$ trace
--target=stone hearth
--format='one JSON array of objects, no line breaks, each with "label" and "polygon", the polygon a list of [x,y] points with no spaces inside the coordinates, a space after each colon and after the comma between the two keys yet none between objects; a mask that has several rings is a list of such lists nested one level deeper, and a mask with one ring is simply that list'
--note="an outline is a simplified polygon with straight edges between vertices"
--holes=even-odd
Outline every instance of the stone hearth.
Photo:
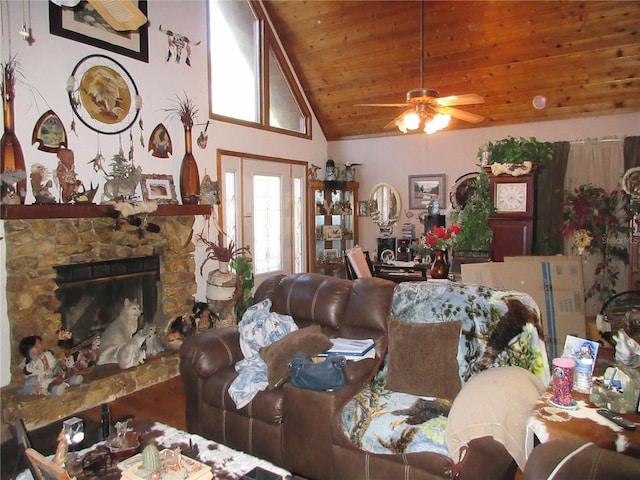
[{"label": "stone hearth", "polygon": [[191,311],[193,296],[196,292],[194,250],[192,239],[195,217],[191,215],[153,216],[152,222],[160,226],[160,233],[145,232],[141,238],[136,228],[125,222],[116,230],[116,220],[107,217],[83,218],[20,219],[5,221],[5,232],[7,283],[6,297],[11,334],[11,366],[12,384],[2,388],[2,434],[6,433],[6,427],[13,422],[13,416],[21,416],[29,428],[40,426],[179,375],[177,353],[166,353],[147,360],[145,365],[122,371],[115,365],[100,366],[79,386],[69,388],[61,397],[33,396],[21,396],[14,393],[24,380],[19,365],[22,359],[18,350],[19,339],[32,334],[42,335],[46,347],[59,354],[57,333],[61,326],[60,314],[56,313],[60,305],[55,293],[56,287],[54,266],[68,264],[156,255],[160,256],[161,305],[166,321]]}]

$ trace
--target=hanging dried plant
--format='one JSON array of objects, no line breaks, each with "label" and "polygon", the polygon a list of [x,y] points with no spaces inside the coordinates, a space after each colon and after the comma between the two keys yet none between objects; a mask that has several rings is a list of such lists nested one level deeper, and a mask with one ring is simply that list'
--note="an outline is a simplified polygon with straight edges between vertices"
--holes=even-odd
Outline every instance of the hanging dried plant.
[{"label": "hanging dried plant", "polygon": [[177,95],[175,100],[172,101],[173,107],[164,110],[172,116],[178,117],[185,127],[193,127],[195,120],[197,119],[198,109],[193,100],[189,98],[184,91],[184,99]]}]

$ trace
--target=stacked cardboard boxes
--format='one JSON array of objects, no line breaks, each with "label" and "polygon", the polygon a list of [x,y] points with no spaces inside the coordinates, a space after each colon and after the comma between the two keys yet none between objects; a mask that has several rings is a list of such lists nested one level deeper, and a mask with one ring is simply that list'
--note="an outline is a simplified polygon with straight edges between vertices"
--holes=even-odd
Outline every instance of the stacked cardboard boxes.
[{"label": "stacked cardboard boxes", "polygon": [[462,282],[480,284],[492,287],[511,289],[529,294],[540,308],[544,334],[550,358],[554,358],[561,355],[566,336],[572,334],[586,339],[585,298],[582,265],[582,258],[574,256],[525,256],[521,257],[505,257],[504,262],[494,262],[478,264],[462,264]]}]

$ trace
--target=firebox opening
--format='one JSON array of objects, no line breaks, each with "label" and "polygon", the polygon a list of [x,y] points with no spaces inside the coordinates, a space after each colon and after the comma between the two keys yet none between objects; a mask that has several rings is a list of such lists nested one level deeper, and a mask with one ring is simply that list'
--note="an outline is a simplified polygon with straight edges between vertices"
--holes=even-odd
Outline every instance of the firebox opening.
[{"label": "firebox opening", "polygon": [[160,262],[158,255],[85,263],[55,266],[58,289],[56,295],[61,304],[58,311],[61,315],[62,328],[71,332],[74,345],[96,334],[105,330],[107,326],[117,318],[122,309],[125,299],[138,302],[144,312],[139,320],[138,328],[148,323],[153,323],[158,311],[159,300]]}]

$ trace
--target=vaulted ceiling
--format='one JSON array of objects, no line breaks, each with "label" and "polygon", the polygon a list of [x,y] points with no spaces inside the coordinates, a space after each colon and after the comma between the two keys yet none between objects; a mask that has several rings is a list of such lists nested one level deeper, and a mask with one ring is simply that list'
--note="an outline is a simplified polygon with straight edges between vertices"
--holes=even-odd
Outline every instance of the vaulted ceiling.
[{"label": "vaulted ceiling", "polygon": [[[420,1],[296,1],[264,0],[265,6],[327,139],[401,134],[395,127],[385,128],[404,109],[399,107],[355,107],[362,103],[403,103],[408,91],[422,87],[438,89],[440,96],[474,93],[484,97],[485,103],[458,108],[486,117],[482,123],[473,124],[452,118],[448,130],[634,112],[640,111],[640,1],[426,1],[424,11],[424,82],[420,77]],[[546,108],[535,109],[531,101],[537,96],[546,96]]]}]

